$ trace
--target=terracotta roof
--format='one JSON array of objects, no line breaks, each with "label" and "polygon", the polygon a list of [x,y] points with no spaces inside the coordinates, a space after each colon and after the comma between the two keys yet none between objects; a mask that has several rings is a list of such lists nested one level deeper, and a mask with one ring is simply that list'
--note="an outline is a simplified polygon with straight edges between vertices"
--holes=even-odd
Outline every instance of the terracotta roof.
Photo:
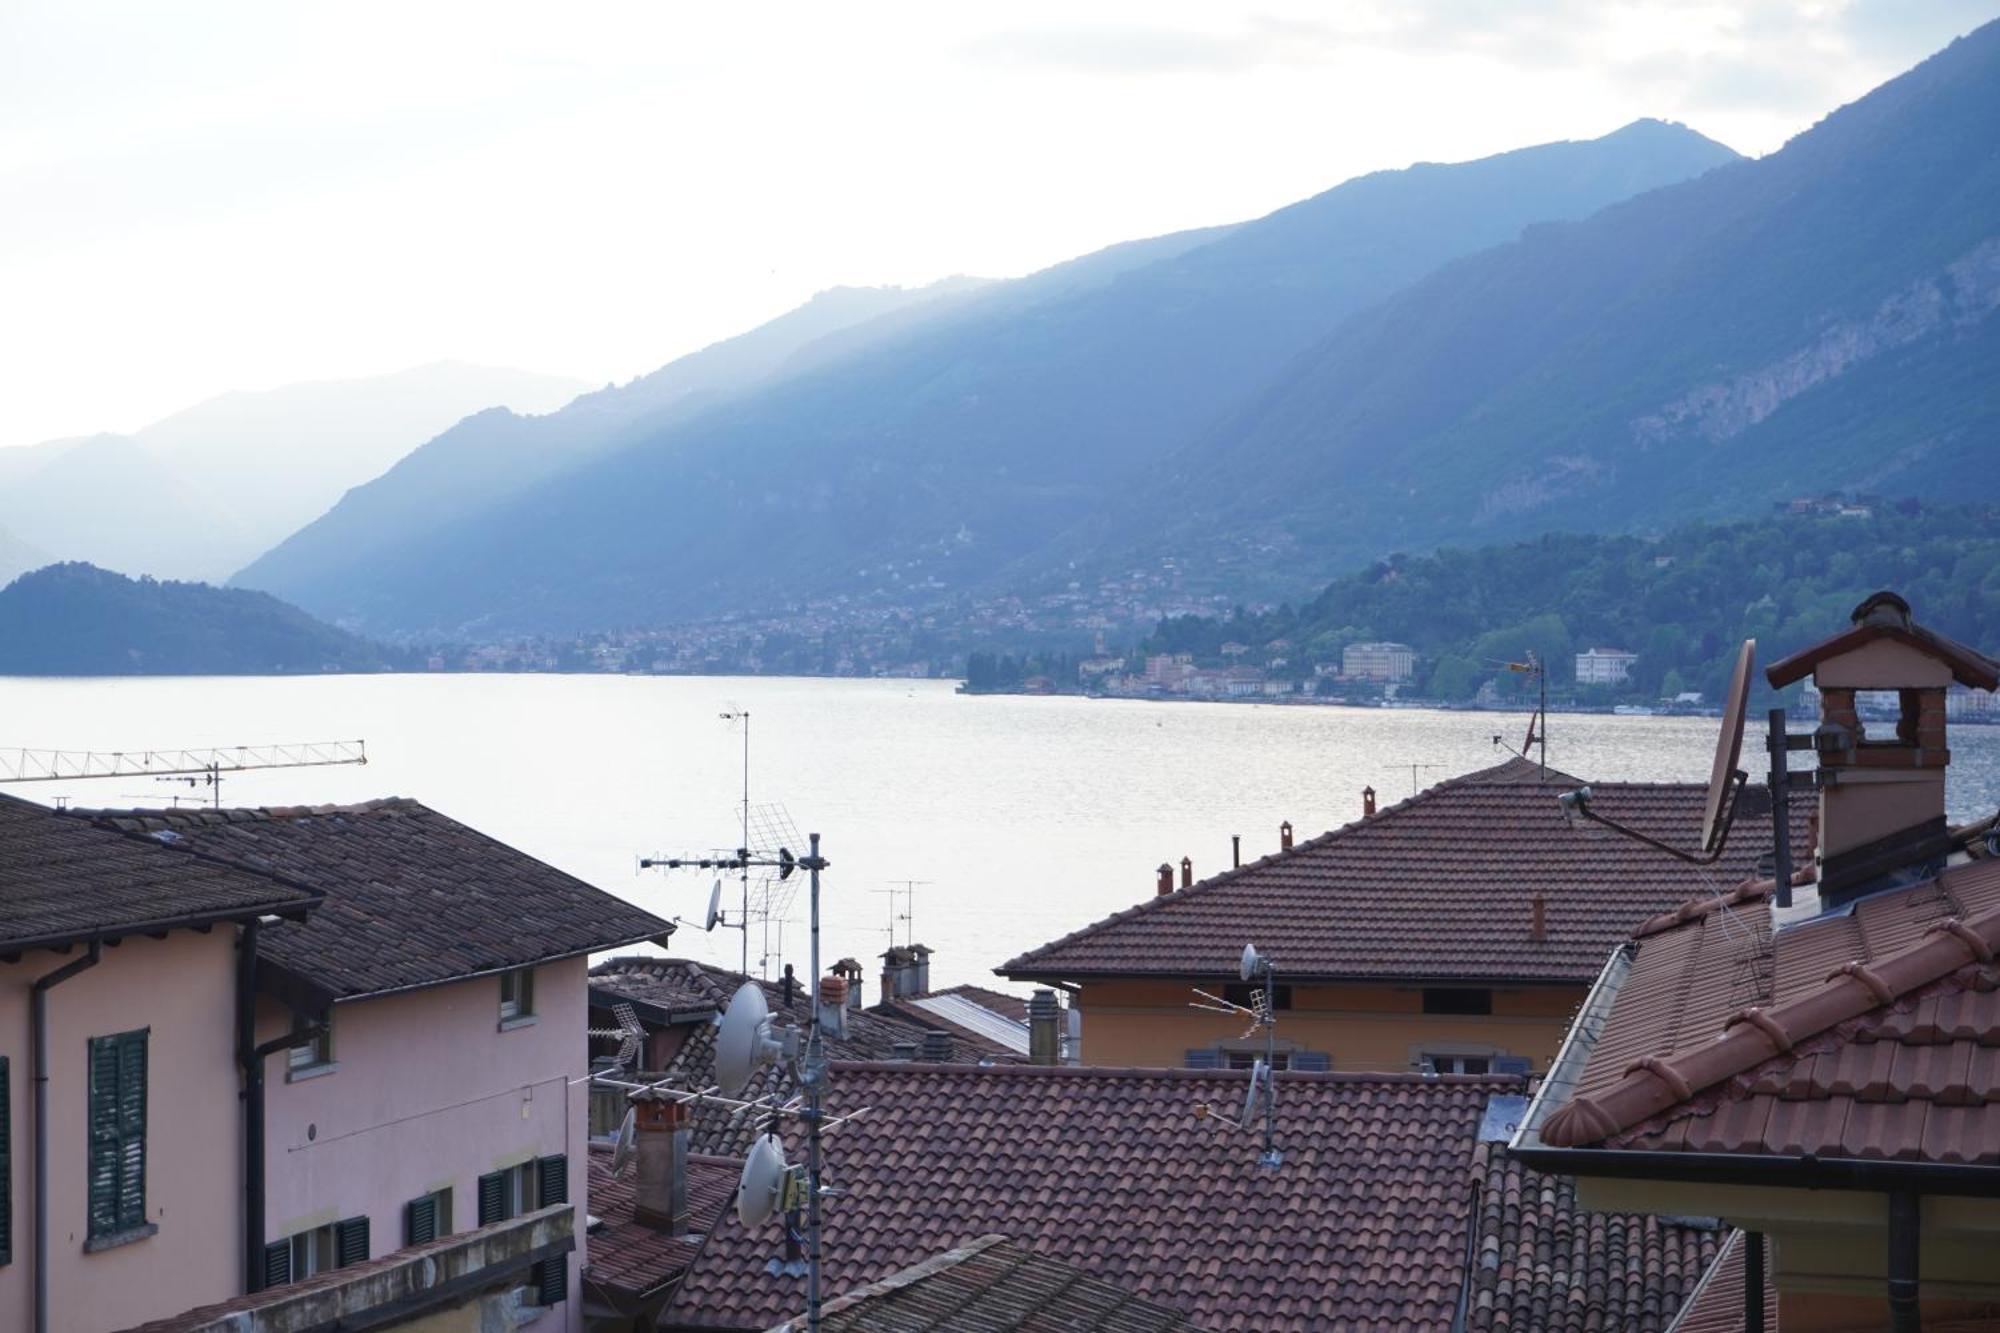
[{"label": "terracotta roof", "polygon": [[688,1231],[673,1237],[634,1219],[635,1185],[632,1174],[614,1175],[611,1168],[612,1152],[608,1144],[592,1143],[589,1154],[589,1212],[601,1225],[589,1235],[586,1281],[618,1298],[637,1299],[679,1279],[700,1252],[701,1239],[725,1217],[735,1226],[732,1207],[741,1165],[739,1160],[689,1154],[687,1191]]},{"label": "terracotta roof", "polygon": [[[832,1333],[1201,1333],[1181,1310],[1141,1299],[1070,1264],[1037,1253],[997,1233],[935,1256],[824,1304],[820,1327]],[[806,1319],[801,1315],[771,1329],[768,1333],[802,1333]]]},{"label": "terracotta roof", "polygon": [[[1743,1333],[1746,1278],[1744,1232],[1732,1231],[1692,1298],[1667,1333]],[[1779,1310],[1776,1290],[1771,1279],[1773,1265],[1766,1263],[1764,1285],[1765,1333],[1780,1333]]]},{"label": "terracotta roof", "polygon": [[[739,974],[691,960],[628,956],[602,961],[590,971],[591,989],[601,995],[627,995],[657,1003],[664,995],[703,1000],[718,1013],[745,979]],[[924,1029],[866,1010],[846,1012],[846,1035],[824,1037],[829,1059],[862,1061],[891,1059],[899,1043],[923,1044]],[[714,1025],[697,1021],[661,1073],[677,1088],[702,1088],[714,1086]],[[693,1114],[692,1141],[696,1151],[736,1156],[751,1146],[751,1127],[719,1108],[698,1104]],[[996,1044],[956,1031],[950,1032],[951,1062],[970,1064],[1016,1061],[1018,1057]],[[771,1013],[781,1022],[804,1024],[809,1012],[803,985],[788,1000],[781,984],[761,981]],[[790,1074],[773,1066],[761,1072],[746,1095],[791,1094]]]},{"label": "terracotta roof", "polygon": [[6,952],[200,923],[250,919],[269,913],[300,914],[319,901],[312,890],[271,875],[251,872],[203,855],[179,839],[158,839],[99,828],[13,796],[0,795],[0,951]]},{"label": "terracotta roof", "polygon": [[307,922],[272,926],[263,935],[260,960],[321,1004],[423,986],[667,936],[672,925],[562,871],[409,799],[392,798],[347,806],[207,810],[73,811],[66,816],[81,827],[174,837],[174,845],[247,869],[275,873],[323,892],[325,901]]},{"label": "terracotta roof", "polygon": [[1597,1330],[1655,1333],[1665,1329],[1707,1270],[1723,1241],[1722,1229],[1712,1225],[1681,1224],[1646,1215],[1587,1212],[1576,1204],[1573,1179],[1531,1171],[1509,1155],[1499,1143],[1480,1143],[1473,1168],[1479,1182],[1477,1228],[1465,1327],[1468,1333],[1593,1333]]},{"label": "terracotta roof", "polygon": [[1539,1129],[1546,1145],[1805,1155],[2000,1166],[2000,962],[2000,861],[1960,864],[1923,884],[1863,897],[1846,910],[1771,933],[1768,911],[1756,900],[1653,930],[1641,939],[1573,1094]]},{"label": "terracotta roof", "polygon": [[[1712,867],[1682,865],[1607,829],[1566,825],[1556,798],[1579,781],[1553,771],[1543,785],[1536,765],[1517,760],[1447,781],[1354,823],[1177,892],[1160,896],[1013,959],[996,970],[1017,979],[1077,979],[1099,976],[1234,977],[1245,941],[1272,952],[1283,979],[1530,981],[1587,985],[1633,923],[1752,872],[1769,846],[1769,814],[1739,816],[1725,856]],[[1693,844],[1706,795],[1702,784],[1591,784],[1595,810],[1679,846]],[[1531,939],[1532,899],[1546,897],[1546,939]],[[1796,838],[1804,838],[1810,814],[1795,801]]]},{"label": "terracotta roof", "polygon": [[1989,690],[2000,688],[2000,664],[1978,651],[1911,621],[1909,604],[1894,593],[1878,592],[1859,604],[1850,615],[1854,626],[1782,659],[1767,669],[1766,676],[1772,688],[1783,688],[1811,674],[1820,663],[1882,638],[1900,642],[1939,659],[1951,668],[1954,679],[1968,687]]},{"label": "terracotta roof", "polygon": [[[828,1183],[839,1190],[825,1212],[828,1292],[838,1294],[985,1235],[1000,1233],[1214,1329],[1444,1332],[1451,1327],[1460,1293],[1469,1230],[1473,1149],[1486,1102],[1495,1091],[1521,1092],[1521,1081],[1498,1078],[1279,1074],[1281,1168],[1258,1167],[1259,1135],[1233,1127],[1248,1084],[1244,1072],[870,1064],[835,1066],[828,1105],[834,1112],[871,1107],[826,1140]],[[719,1227],[661,1319],[662,1327],[767,1328],[802,1308],[802,1280],[766,1274],[763,1265],[782,1246],[775,1222],[751,1232],[731,1221]]]}]

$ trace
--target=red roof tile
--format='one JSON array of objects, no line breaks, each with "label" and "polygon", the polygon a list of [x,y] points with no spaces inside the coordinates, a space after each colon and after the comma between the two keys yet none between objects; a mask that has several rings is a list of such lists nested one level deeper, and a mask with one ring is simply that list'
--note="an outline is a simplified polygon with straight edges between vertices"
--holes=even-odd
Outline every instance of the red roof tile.
[{"label": "red roof tile", "polygon": [[[1668,1333],[1742,1333],[1744,1328],[1746,1273],[1744,1232],[1733,1231],[1689,1302]],[[1780,1333],[1779,1310],[1776,1291],[1771,1279],[1772,1265],[1766,1263],[1764,1284],[1765,1333]]]},{"label": "red roof tile", "polygon": [[1698,915],[1643,936],[1572,1096],[1540,1128],[1544,1143],[1705,1152],[1750,1152],[2000,1165],[2000,1072],[1993,1053],[2000,1037],[2000,861],[1958,865],[1926,883],[1859,899],[1849,910],[1771,933],[1768,911],[1759,901]]},{"label": "red roof tile", "polygon": [[[1517,759],[1433,786],[1420,795],[1269,857],[1131,908],[1011,960],[996,971],[1018,979],[1079,979],[1097,976],[1234,977],[1245,941],[1270,951],[1285,979],[1532,981],[1586,985],[1597,975],[1607,950],[1628,935],[1634,923],[1752,873],[1769,846],[1769,814],[1740,816],[1724,857],[1711,867],[1682,865],[1603,827],[1567,825],[1556,798],[1579,781],[1553,772],[1545,785],[1536,766]],[[1706,794],[1701,784],[1592,784],[1593,809],[1669,843],[1692,845]],[[1539,892],[1546,900],[1546,938],[1531,938],[1532,901]],[[1795,840],[1804,840],[1810,814],[1795,802]]]},{"label": "red roof tile", "polygon": [[634,1219],[635,1185],[631,1174],[615,1175],[611,1169],[612,1151],[607,1145],[592,1143],[588,1161],[590,1215],[602,1224],[590,1235],[585,1280],[617,1298],[639,1298],[679,1278],[700,1251],[701,1238],[727,1215],[733,1226],[731,1207],[741,1165],[737,1160],[690,1154],[687,1191],[689,1229],[675,1237]]}]

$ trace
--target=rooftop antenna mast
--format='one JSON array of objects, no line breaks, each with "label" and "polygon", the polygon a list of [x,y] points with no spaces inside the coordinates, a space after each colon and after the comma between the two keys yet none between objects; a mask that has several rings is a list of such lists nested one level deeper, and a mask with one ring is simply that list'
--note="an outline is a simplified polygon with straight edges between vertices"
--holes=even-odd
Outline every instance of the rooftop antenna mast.
[{"label": "rooftop antenna mast", "polygon": [[[750,713],[748,709],[736,708],[721,712],[720,719],[727,721],[741,721],[743,748],[742,769],[741,834],[740,848],[746,849],[740,883],[741,893],[742,950],[741,973],[747,977],[748,924],[750,888],[747,850],[750,845]],[[765,942],[764,955],[769,958],[768,937],[769,924],[767,919],[765,925]]]},{"label": "rooftop antenna mast", "polygon": [[1539,769],[1539,780],[1545,782],[1547,777],[1546,732],[1547,688],[1547,667],[1533,650],[1528,650],[1524,661],[1497,663],[1512,673],[1529,675],[1535,679],[1538,691],[1537,706],[1530,716],[1528,728],[1522,745],[1517,749],[1508,745],[1501,734],[1493,734],[1493,743],[1525,760],[1530,749],[1536,750]]},{"label": "rooftop antenna mast", "polygon": [[1419,771],[1439,768],[1443,766],[1436,763],[1413,763],[1406,765],[1411,770],[1412,788],[1412,797],[1418,795],[1420,790],[1419,783]]},{"label": "rooftop antenna mast", "polygon": [[[891,881],[890,887],[874,891],[889,898],[889,923],[887,929],[888,945],[893,949],[896,945],[896,929],[899,922],[903,924],[905,932],[904,945],[914,944],[914,893],[917,888],[931,885],[933,881],[908,880]],[[899,894],[902,898],[904,906],[901,914],[896,911],[896,901]]]},{"label": "rooftop antenna mast", "polygon": [[1257,1160],[1259,1167],[1275,1169],[1283,1164],[1283,1154],[1275,1143],[1275,1043],[1276,973],[1274,961],[1251,944],[1244,945],[1238,972],[1242,981],[1253,984],[1248,1007],[1198,988],[1193,991],[1200,1000],[1189,1007],[1209,1012],[1242,1015],[1253,1020],[1245,1035],[1246,1040],[1262,1033],[1265,1052],[1253,1062],[1249,1086],[1238,1122],[1241,1128],[1248,1129],[1261,1118],[1263,1127],[1263,1146]]},{"label": "rooftop antenna mast", "polygon": [[84,780],[140,776],[209,787],[212,805],[219,809],[223,775],[251,770],[367,764],[364,740],[150,751],[73,751],[0,748],[0,783]]}]

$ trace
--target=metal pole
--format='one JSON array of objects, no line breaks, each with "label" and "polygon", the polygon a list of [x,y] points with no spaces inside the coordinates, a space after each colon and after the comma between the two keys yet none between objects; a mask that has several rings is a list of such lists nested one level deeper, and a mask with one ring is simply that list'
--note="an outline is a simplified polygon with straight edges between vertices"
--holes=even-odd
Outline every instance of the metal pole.
[{"label": "metal pole", "polygon": [[810,833],[807,865],[810,874],[811,990],[813,996],[805,1067],[807,1140],[808,1333],[819,1333],[821,1326],[821,1128],[825,1067],[818,998],[820,926],[820,872],[824,864],[820,854],[820,834]]},{"label": "metal pole", "polygon": [[[740,714],[743,726],[743,788],[741,820],[741,846],[744,850],[744,866],[741,872],[742,922],[742,973],[747,977],[749,879],[748,870],[750,787],[750,713],[744,709]],[[760,960],[760,973],[768,976],[768,919],[766,920],[763,956]]]},{"label": "metal pole", "polygon": [[1919,1333],[1922,1324],[1919,1302],[1919,1280],[1921,1209],[1920,1196],[1909,1190],[1900,1189],[1890,1192],[1887,1266],[1888,1272],[1887,1289],[1890,1329],[1895,1333]]},{"label": "metal pole", "polygon": [[1766,1333],[1766,1314],[1764,1296],[1766,1265],[1766,1242],[1763,1233],[1752,1231],[1742,1234],[1745,1248],[1744,1315],[1744,1333]]},{"label": "metal pole", "polygon": [[1772,837],[1774,885],[1774,903],[1783,909],[1791,906],[1792,857],[1789,839],[1789,782],[1786,720],[1783,708],[1772,708],[1768,713],[1767,747],[1770,757],[1768,781],[1771,799],[1773,828]]}]

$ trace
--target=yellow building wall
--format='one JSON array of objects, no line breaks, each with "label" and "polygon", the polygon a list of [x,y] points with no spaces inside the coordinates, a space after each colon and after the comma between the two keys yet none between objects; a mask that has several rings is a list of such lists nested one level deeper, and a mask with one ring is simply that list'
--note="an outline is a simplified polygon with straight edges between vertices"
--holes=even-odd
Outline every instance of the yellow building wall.
[{"label": "yellow building wall", "polygon": [[[1409,1072],[1423,1053],[1527,1056],[1535,1072],[1545,1072],[1587,990],[1583,987],[1494,988],[1492,1015],[1440,1015],[1423,1013],[1421,987],[1293,985],[1293,1007],[1276,1016],[1280,1049],[1291,1047],[1330,1055],[1333,1070],[1355,1072]],[[1192,1010],[1192,983],[1113,981],[1084,984],[1076,1002],[1082,1014],[1081,1060],[1084,1064],[1151,1068],[1184,1066],[1189,1049],[1237,1045],[1249,1024],[1245,1017]]]}]

